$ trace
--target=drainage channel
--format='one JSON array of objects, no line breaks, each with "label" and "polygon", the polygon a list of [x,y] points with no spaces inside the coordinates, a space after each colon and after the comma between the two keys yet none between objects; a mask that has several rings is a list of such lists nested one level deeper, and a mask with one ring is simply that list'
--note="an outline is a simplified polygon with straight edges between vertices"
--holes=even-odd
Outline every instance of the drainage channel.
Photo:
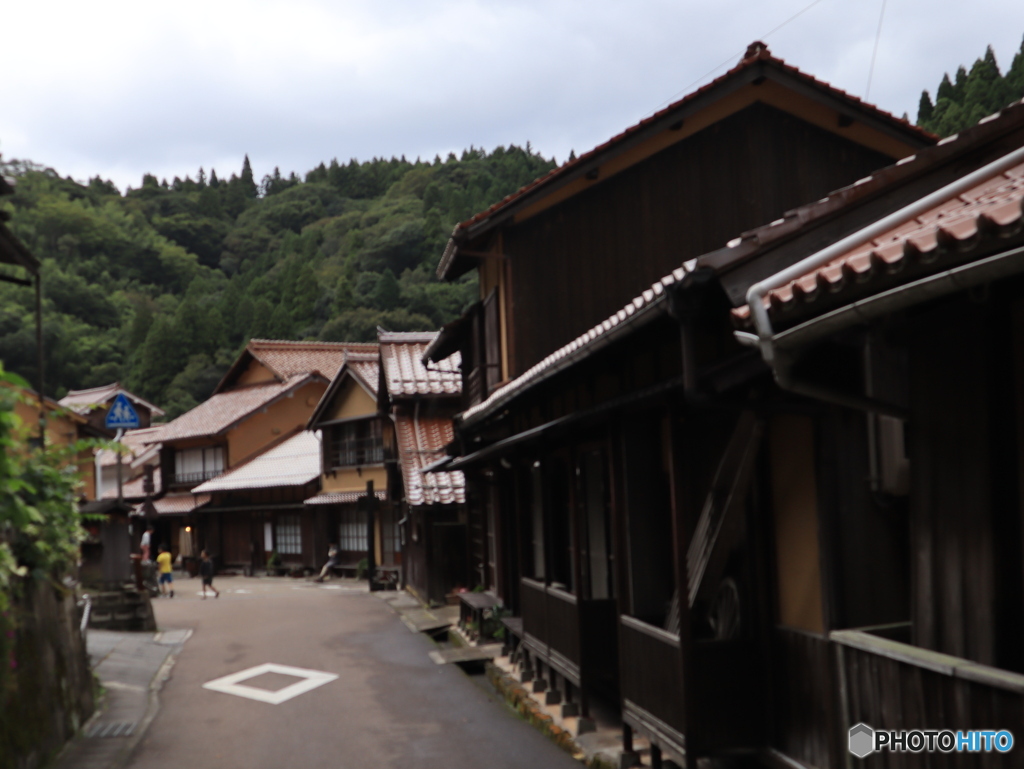
[{"label": "drainage channel", "polygon": [[101,723],[94,726],[84,735],[88,738],[128,737],[133,734],[137,725],[136,721],[120,721],[116,722]]}]

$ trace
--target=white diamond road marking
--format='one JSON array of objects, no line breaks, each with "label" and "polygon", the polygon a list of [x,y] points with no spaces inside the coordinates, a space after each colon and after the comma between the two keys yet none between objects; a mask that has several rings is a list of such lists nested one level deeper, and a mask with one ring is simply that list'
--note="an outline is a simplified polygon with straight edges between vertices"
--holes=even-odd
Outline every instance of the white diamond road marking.
[{"label": "white diamond road marking", "polygon": [[[276,705],[317,688],[338,678],[336,674],[270,663],[266,663],[202,684],[203,688]],[[305,679],[275,691],[271,691],[255,687],[242,685],[240,682],[266,673],[275,673]]]}]

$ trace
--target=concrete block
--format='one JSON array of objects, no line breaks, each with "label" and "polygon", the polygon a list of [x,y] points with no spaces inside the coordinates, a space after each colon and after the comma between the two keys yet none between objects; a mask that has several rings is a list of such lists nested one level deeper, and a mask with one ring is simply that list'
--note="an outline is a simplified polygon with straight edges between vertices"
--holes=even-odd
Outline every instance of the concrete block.
[{"label": "concrete block", "polygon": [[561,704],[561,717],[564,718],[575,717],[579,715],[579,708],[577,703],[569,702],[565,702]]},{"label": "concrete block", "polygon": [[545,692],[545,705],[558,705],[562,700],[562,692],[556,689],[550,689]]},{"label": "concrete block", "polygon": [[537,678],[532,681],[532,691],[535,693],[539,693],[543,692],[547,690],[547,681],[542,678]]},{"label": "concrete block", "polygon": [[592,718],[579,716],[577,723],[577,736],[596,731],[596,724]]}]

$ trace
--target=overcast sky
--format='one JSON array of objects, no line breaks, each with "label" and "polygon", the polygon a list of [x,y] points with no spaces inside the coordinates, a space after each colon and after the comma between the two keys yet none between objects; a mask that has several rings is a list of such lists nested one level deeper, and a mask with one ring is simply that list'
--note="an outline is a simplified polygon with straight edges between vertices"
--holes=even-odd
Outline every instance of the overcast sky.
[{"label": "overcast sky", "polygon": [[[169,179],[214,166],[222,177],[238,171],[247,152],[258,180],[276,166],[302,174],[322,161],[392,155],[428,159],[473,145],[526,144],[559,160],[591,148],[734,65],[746,47],[803,9],[807,11],[765,39],[774,55],[857,96],[865,94],[883,0],[802,0],[687,2],[664,0],[351,0],[214,0],[57,2],[9,2],[3,11],[5,68],[0,78],[0,151],[6,160],[27,158],[82,180],[98,174],[124,186],[139,186],[144,171]],[[971,63],[992,43],[1002,70],[1008,67],[1024,36],[1024,1],[1014,0],[887,0],[869,100],[896,114],[915,117],[921,89],[934,90],[943,73]]]}]

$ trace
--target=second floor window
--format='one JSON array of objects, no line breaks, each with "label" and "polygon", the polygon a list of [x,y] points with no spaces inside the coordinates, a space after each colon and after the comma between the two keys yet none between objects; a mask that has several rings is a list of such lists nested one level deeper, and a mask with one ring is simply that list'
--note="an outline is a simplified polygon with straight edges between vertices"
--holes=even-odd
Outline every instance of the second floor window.
[{"label": "second floor window", "polygon": [[334,426],[330,429],[328,441],[328,461],[331,468],[383,463],[384,458],[381,422],[377,419],[344,423]]},{"label": "second floor window", "polygon": [[175,480],[180,483],[198,483],[220,475],[224,470],[224,446],[217,446],[179,450],[175,452]]}]

